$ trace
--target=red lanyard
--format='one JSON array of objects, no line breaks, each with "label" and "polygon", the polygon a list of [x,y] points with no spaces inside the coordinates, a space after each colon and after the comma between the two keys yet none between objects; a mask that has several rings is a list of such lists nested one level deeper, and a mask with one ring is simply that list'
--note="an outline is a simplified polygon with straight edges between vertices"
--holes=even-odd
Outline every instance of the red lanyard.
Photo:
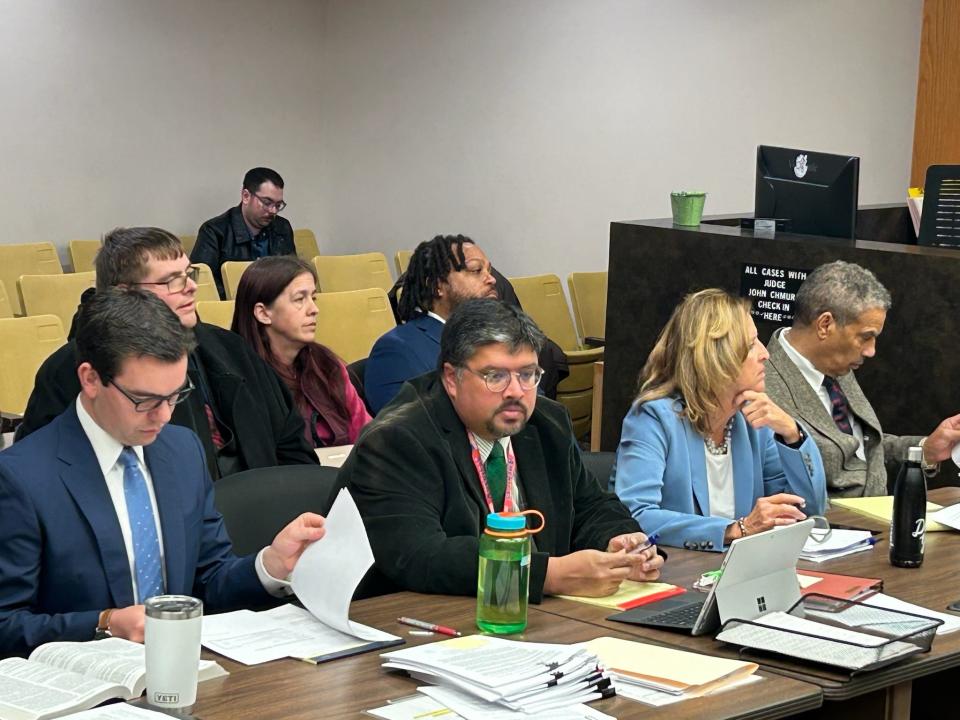
[{"label": "red lanyard", "polygon": [[[467,431],[468,439],[471,446],[471,457],[479,478],[490,513],[496,512],[492,497],[486,477],[484,465],[476,442],[472,433]],[[508,444],[506,456],[507,472],[503,509],[504,512],[517,511],[518,507],[514,504],[513,493],[516,475],[516,462],[512,448],[512,444]]]}]

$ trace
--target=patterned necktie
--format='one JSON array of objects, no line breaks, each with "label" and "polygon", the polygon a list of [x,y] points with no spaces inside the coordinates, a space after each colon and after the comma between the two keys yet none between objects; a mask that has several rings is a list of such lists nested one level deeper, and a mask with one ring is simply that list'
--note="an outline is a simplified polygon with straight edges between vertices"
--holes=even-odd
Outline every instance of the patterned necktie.
[{"label": "patterned necktie", "polygon": [[850,411],[847,399],[836,379],[824,375],[823,384],[827,391],[831,402],[831,414],[837,426],[842,432],[852,435],[852,427],[850,421]]},{"label": "patterned necktie", "polygon": [[503,447],[498,440],[494,445],[485,463],[485,473],[490,494],[493,501],[495,511],[504,510],[503,506],[505,494],[507,473]]},{"label": "patterned necktie", "polygon": [[159,544],[152,504],[144,476],[140,470],[137,455],[130,447],[125,447],[120,456],[120,461],[124,468],[124,492],[134,549],[134,563],[137,579],[138,603],[143,603],[147,598],[164,593]]}]

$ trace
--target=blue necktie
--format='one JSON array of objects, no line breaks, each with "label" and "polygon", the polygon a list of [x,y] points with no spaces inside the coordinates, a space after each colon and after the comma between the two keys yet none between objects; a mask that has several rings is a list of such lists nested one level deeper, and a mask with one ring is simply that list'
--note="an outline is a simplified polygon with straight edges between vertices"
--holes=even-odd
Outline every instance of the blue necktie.
[{"label": "blue necktie", "polygon": [[140,470],[137,455],[130,447],[125,447],[120,456],[120,461],[124,467],[124,493],[132,536],[134,553],[134,563],[137,579],[138,603],[143,603],[146,599],[163,593],[163,581],[159,543],[152,504],[144,476]]}]

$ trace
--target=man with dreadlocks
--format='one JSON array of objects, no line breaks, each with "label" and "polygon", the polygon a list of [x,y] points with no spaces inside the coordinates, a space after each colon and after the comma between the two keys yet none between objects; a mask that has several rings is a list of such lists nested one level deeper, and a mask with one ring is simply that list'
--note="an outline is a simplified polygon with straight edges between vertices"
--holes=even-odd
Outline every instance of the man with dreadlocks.
[{"label": "man with dreadlocks", "polygon": [[481,249],[468,236],[439,235],[430,240],[420,243],[413,253],[408,268],[391,291],[391,300],[396,302],[397,312],[401,324],[378,339],[371,352],[365,368],[364,380],[366,400],[375,414],[396,395],[405,381],[436,369],[439,354],[441,333],[445,322],[459,304],[468,299],[486,297],[498,298],[497,284],[489,261]]}]

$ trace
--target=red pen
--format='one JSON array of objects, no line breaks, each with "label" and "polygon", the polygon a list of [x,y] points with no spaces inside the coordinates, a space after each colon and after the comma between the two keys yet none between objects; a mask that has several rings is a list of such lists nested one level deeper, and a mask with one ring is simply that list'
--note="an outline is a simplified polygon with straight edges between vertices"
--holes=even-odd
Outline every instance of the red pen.
[{"label": "red pen", "polygon": [[413,627],[456,637],[460,637],[461,633],[454,629],[448,627],[406,617],[398,617],[397,622]]}]

